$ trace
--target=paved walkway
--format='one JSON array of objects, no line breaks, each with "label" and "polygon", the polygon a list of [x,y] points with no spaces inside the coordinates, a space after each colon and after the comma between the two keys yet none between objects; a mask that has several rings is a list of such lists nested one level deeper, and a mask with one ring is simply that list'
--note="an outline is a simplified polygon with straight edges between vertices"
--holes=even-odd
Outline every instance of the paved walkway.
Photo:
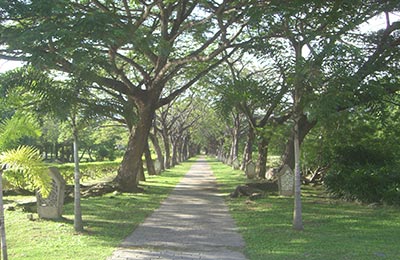
[{"label": "paved walkway", "polygon": [[133,259],[148,260],[158,259],[169,260],[191,260],[195,259],[218,260],[247,260],[241,252],[244,246],[244,242],[242,238],[237,232],[234,222],[230,215],[222,197],[218,192],[215,179],[209,166],[204,159],[199,159],[176,187],[170,195],[155,212],[142,223],[121,245],[108,260],[129,260]]}]

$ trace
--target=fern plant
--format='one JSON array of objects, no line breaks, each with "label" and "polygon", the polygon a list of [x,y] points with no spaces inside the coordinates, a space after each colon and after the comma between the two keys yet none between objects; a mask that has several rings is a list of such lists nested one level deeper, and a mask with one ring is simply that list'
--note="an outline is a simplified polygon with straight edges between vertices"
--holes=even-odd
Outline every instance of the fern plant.
[{"label": "fern plant", "polygon": [[7,176],[28,184],[31,188],[39,190],[41,194],[45,197],[49,196],[51,185],[51,178],[41,158],[37,149],[27,146],[20,146],[14,150],[23,137],[36,137],[40,136],[40,129],[38,124],[34,117],[29,112],[22,110],[18,110],[11,118],[7,118],[0,122],[0,235],[2,260],[8,260],[5,226],[4,221],[3,188],[2,183],[3,173]]},{"label": "fern plant", "polygon": [[21,146],[15,148],[21,138],[28,136],[34,137],[36,136],[40,136],[40,132],[38,124],[34,117],[28,114],[15,113],[11,118],[3,120],[0,124],[0,165],[7,165],[4,175],[9,182],[16,186],[33,189],[39,189],[43,195],[48,194],[50,185],[50,178],[46,169],[40,157],[38,150],[32,147],[26,146]]},{"label": "fern plant", "polygon": [[16,149],[8,150],[0,154],[0,164],[7,165],[5,172],[6,176],[12,174],[18,176],[18,179],[22,180],[24,183],[28,183],[32,187],[40,190],[41,194],[46,197],[49,193],[50,189],[50,185],[51,179],[45,166],[41,158],[37,149],[32,147],[26,146],[21,146]]},{"label": "fern plant", "polygon": [[28,136],[33,137],[37,137],[41,135],[37,121],[33,117],[29,115],[25,115],[15,114],[13,117],[5,119],[0,123],[0,151],[8,149],[13,147],[22,137],[26,137]]}]

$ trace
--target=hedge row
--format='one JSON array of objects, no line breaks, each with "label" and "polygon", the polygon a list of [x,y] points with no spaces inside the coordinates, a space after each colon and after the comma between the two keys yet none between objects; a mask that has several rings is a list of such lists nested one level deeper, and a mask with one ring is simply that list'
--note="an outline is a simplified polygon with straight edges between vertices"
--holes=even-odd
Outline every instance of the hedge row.
[{"label": "hedge row", "polygon": [[[118,168],[121,162],[115,161],[107,161],[105,162],[100,162],[82,163],[78,166],[80,166],[81,180],[83,181],[98,178],[103,178],[117,173]],[[74,165],[69,163],[70,164],[55,165],[51,165],[59,169],[60,172],[65,179],[67,183],[73,183],[74,177]]]}]

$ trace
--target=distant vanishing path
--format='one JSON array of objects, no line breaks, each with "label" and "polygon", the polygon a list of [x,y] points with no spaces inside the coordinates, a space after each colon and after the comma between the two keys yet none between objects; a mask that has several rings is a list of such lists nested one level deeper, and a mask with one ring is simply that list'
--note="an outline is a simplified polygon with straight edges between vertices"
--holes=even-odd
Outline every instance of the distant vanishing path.
[{"label": "distant vanishing path", "polygon": [[222,197],[218,192],[215,178],[207,162],[202,158],[196,162],[170,195],[152,215],[145,220],[121,245],[108,260],[128,260],[132,259],[147,260],[159,259],[170,260],[191,260],[195,259],[218,260],[247,260],[241,252],[244,246],[244,242],[242,238],[237,232],[235,224]]}]

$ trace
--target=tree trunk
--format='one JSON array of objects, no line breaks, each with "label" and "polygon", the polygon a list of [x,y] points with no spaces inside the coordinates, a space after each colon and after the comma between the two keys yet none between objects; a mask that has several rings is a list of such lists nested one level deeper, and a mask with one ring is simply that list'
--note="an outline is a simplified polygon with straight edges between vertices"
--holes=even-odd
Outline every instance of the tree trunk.
[{"label": "tree trunk", "polygon": [[58,160],[59,158],[59,146],[57,142],[55,144],[55,159]]},{"label": "tree trunk", "polygon": [[182,150],[182,161],[186,161],[189,157],[189,138],[190,140],[189,136],[186,136],[183,143]]},{"label": "tree trunk", "polygon": [[196,155],[200,154],[201,148],[201,146],[199,145],[191,144],[190,146],[189,144],[188,150],[189,148],[188,154],[188,158],[194,157]]},{"label": "tree trunk", "polygon": [[180,163],[186,160],[183,158],[185,157],[184,154],[184,147],[186,144],[186,137],[187,139],[186,135],[183,139],[184,140],[179,141],[178,148],[178,162]]},{"label": "tree trunk", "polygon": [[170,145],[170,141],[169,136],[165,129],[162,132],[162,136],[164,145],[165,153],[165,168],[167,169],[171,168],[171,156]]},{"label": "tree trunk", "polygon": [[3,259],[4,260],[8,260],[7,246],[6,239],[5,225],[4,210],[3,193],[2,176],[3,170],[4,169],[0,168],[0,223],[1,243],[1,251]]},{"label": "tree trunk", "polygon": [[83,229],[83,224],[81,206],[80,201],[81,203],[80,184],[80,170],[79,165],[78,144],[78,131],[76,126],[75,119],[73,119],[73,138],[74,138],[73,142],[74,172],[74,230],[77,232],[82,232],[84,228]]},{"label": "tree trunk", "polygon": [[224,153],[224,141],[222,140],[221,139],[218,150],[218,154],[217,155],[219,160],[222,161],[223,161]]},{"label": "tree trunk", "polygon": [[265,179],[265,177],[267,166],[267,161],[268,149],[269,139],[264,137],[261,137],[261,139],[258,145],[258,149],[257,172],[257,176],[260,178]]},{"label": "tree trunk", "polygon": [[178,164],[182,163],[184,161],[183,159],[183,155],[182,151],[183,151],[184,138],[182,138],[182,135],[178,142],[177,147],[177,158]]},{"label": "tree trunk", "polygon": [[296,230],[303,230],[302,214],[301,191],[301,185],[300,162],[300,151],[299,128],[299,119],[297,118],[295,119],[294,132],[294,146],[295,168],[295,172],[294,170],[295,175],[294,186],[295,184],[294,199],[294,207],[293,224],[293,228]]},{"label": "tree trunk", "polygon": [[150,100],[148,103],[142,106],[138,106],[139,120],[134,130],[132,130],[130,134],[128,143],[128,147],[123,157],[123,159],[117,175],[114,180],[117,184],[120,191],[127,192],[133,192],[137,189],[138,179],[142,165],[142,157],[147,141],[150,130],[152,125],[152,121],[155,114],[155,106]]},{"label": "tree trunk", "polygon": [[143,161],[141,161],[141,165],[139,174],[137,179],[138,181],[137,185],[139,182],[140,181],[146,181],[146,176],[145,178],[144,170]]},{"label": "tree trunk", "polygon": [[65,162],[65,148],[64,144],[61,144],[60,158],[61,162]]},{"label": "tree trunk", "polygon": [[84,150],[81,155],[79,159],[79,161],[82,161],[83,158],[87,150],[88,149],[84,149]]},{"label": "tree trunk", "polygon": [[157,155],[157,160],[159,161],[160,165],[161,171],[164,171],[165,169],[164,158],[159,142],[157,137],[156,134],[152,134],[150,133],[149,137],[152,142],[152,143]]},{"label": "tree trunk", "polygon": [[156,175],[156,173],[153,161],[151,157],[151,153],[147,140],[147,146],[146,144],[144,153],[145,155],[146,165],[147,171],[149,175]]},{"label": "tree trunk", "polygon": [[240,127],[240,117],[238,113],[234,114],[233,113],[234,126],[232,130],[232,139],[231,148],[229,156],[229,160],[228,164],[231,164],[234,159],[239,157],[238,156],[239,139]]},{"label": "tree trunk", "polygon": [[293,229],[298,230],[303,230],[302,212],[301,193],[301,183],[300,160],[300,145],[304,139],[305,135],[312,129],[312,125],[308,123],[307,118],[304,114],[301,102],[303,94],[302,73],[303,68],[301,68],[302,47],[301,44],[294,44],[296,52],[296,70],[298,77],[295,77],[295,83],[294,94],[293,98],[294,102],[293,109],[294,115],[293,142],[294,166],[294,201],[293,224]]},{"label": "tree trunk", "polygon": [[[310,122],[308,121],[306,116],[305,115],[301,115],[298,123],[298,127],[299,131],[298,133],[299,145],[301,145],[305,137],[316,124],[318,122],[315,120]],[[294,148],[294,133],[292,133],[292,134],[286,145],[286,148],[284,154],[282,155],[282,159],[283,165],[287,164],[291,169],[294,169],[295,165]]]},{"label": "tree trunk", "polygon": [[92,151],[90,148],[88,151],[89,161],[91,162],[95,161],[94,160],[92,156]]},{"label": "tree trunk", "polygon": [[248,162],[252,161],[252,157],[254,138],[255,138],[254,129],[250,126],[249,126],[247,138],[247,141],[244,150],[243,157],[243,161],[241,166],[241,170],[244,171]]},{"label": "tree trunk", "polygon": [[178,141],[172,138],[170,138],[174,140],[172,140],[172,155],[171,160],[172,166],[174,166],[178,164],[177,152],[178,148]]}]

